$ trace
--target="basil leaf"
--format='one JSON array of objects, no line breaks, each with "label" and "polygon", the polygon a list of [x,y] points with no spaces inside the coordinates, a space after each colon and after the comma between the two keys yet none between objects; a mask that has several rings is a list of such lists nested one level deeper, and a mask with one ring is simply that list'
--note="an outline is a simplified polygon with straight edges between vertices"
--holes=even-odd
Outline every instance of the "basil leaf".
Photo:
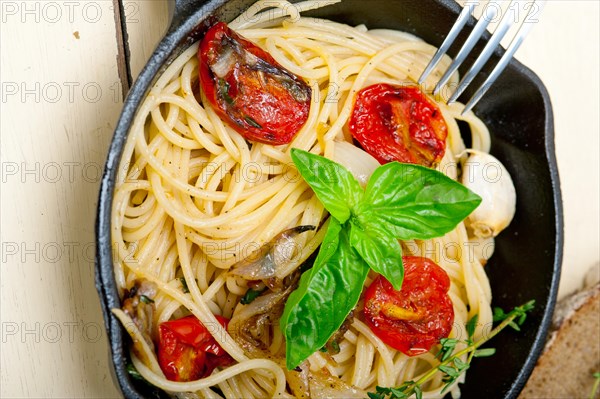
[{"label": "basil leaf", "polygon": [[128,359],[127,361],[126,368],[127,373],[135,380],[139,381],[142,385],[144,385],[148,388],[155,389],[154,385],[153,385],[143,377],[131,362],[132,361]]},{"label": "basil leaf", "polygon": [[427,239],[441,236],[454,229],[456,225],[466,218],[481,203],[481,198],[463,185],[432,169],[417,165],[391,162],[376,169],[369,180],[363,200],[357,210],[362,220],[368,221],[369,225],[382,225],[381,228],[387,231],[396,238],[403,240],[418,239]]},{"label": "basil leaf", "polygon": [[291,157],[302,176],[314,191],[318,198],[330,214],[341,223],[345,222],[349,219],[352,209],[361,199],[364,192],[358,181],[354,177],[346,168],[326,158],[295,148],[291,149]]},{"label": "basil leaf", "polygon": [[146,381],[143,377],[138,371],[133,364],[128,362],[126,366],[126,370],[129,375],[134,379],[140,381]]},{"label": "basil leaf", "polygon": [[252,289],[248,289],[244,296],[240,299],[240,303],[243,304],[249,304],[252,302],[262,294],[267,288],[265,286],[265,288],[258,290]]},{"label": "basil leaf", "polygon": [[[369,268],[349,243],[348,229],[344,228],[334,219],[330,219],[330,223],[320,251],[324,251],[324,255],[319,254],[313,268],[303,274],[298,287],[288,298],[281,320],[281,328],[286,340],[286,365],[289,370],[293,369],[313,353],[323,347],[334,332],[338,330],[351,310],[355,307],[359,299]],[[335,251],[330,250],[335,247]]]},{"label": "basil leaf", "polygon": [[338,250],[340,233],[343,227],[335,218],[329,218],[323,228],[327,229],[323,240],[319,248],[319,251],[314,261],[312,268],[308,270],[309,273],[315,271],[331,258]]},{"label": "basil leaf", "polygon": [[392,285],[394,289],[400,290],[404,275],[404,269],[402,259],[402,252],[400,244],[395,238],[391,237],[372,224],[369,224],[369,230],[363,230],[360,225],[352,224],[350,231],[350,244],[360,255],[367,264],[376,272],[384,276]]},{"label": "basil leaf", "polygon": [[[280,321],[280,328],[286,339],[286,352],[292,345],[293,336],[288,337],[287,333],[290,323],[290,318],[294,319],[295,323],[299,323],[300,315],[296,315],[297,311],[296,307],[308,290],[313,278],[332,256],[337,252],[339,244],[339,236],[343,226],[333,218],[328,218],[327,225],[322,228],[327,228],[326,233],[320,247],[316,258],[311,268],[303,273],[298,288],[291,293],[286,302]],[[291,370],[297,366],[287,368]],[[290,362],[289,360],[287,362],[289,367]],[[306,318],[310,318],[309,314]]]}]

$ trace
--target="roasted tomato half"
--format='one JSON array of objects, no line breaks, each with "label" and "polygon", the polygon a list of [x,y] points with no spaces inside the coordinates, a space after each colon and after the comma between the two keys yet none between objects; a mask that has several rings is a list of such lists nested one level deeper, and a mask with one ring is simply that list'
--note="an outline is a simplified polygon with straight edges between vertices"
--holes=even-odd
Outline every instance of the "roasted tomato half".
[{"label": "roasted tomato half", "polygon": [[392,161],[418,164],[430,167],[435,163],[440,161],[444,155],[447,135],[447,127],[438,107],[422,93],[417,86],[395,86],[388,84],[376,84],[363,89],[357,94],[352,114],[349,123],[349,128],[352,135],[366,151],[383,164]]},{"label": "roasted tomato half", "polygon": [[404,280],[400,291],[394,290],[390,282],[381,276],[377,277],[367,289],[365,295],[364,317],[367,324],[378,337],[388,345],[410,356],[418,355],[429,351],[431,347],[449,335],[453,324],[454,314],[452,303],[447,293],[450,286],[450,279],[442,268],[429,259],[420,257],[403,257],[405,272]]},{"label": "roasted tomato half", "polygon": [[[194,316],[188,316],[180,319],[164,322],[159,325],[158,359],[159,364],[167,379],[174,381],[192,381],[210,375],[215,368],[231,364],[233,360],[230,356],[216,341],[205,326]],[[229,320],[219,316],[215,316],[221,325],[226,329]]]},{"label": "roasted tomato half", "polygon": [[200,84],[209,102],[219,115],[248,140],[277,145],[289,143],[308,119],[311,97],[311,88],[299,77],[284,68],[273,59],[271,55],[228,28],[226,24],[221,22],[214,25],[208,31],[200,44],[199,57]]}]

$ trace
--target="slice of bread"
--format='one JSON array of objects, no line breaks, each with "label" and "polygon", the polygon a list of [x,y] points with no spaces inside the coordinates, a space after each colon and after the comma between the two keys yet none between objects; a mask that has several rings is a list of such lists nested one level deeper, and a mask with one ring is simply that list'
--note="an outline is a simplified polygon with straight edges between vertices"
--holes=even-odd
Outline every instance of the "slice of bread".
[{"label": "slice of bread", "polygon": [[[520,395],[518,399],[540,399],[563,398],[567,399],[590,398],[595,380],[593,374],[600,371],[600,282],[594,286],[561,301],[557,307],[554,317],[552,331],[543,353],[539,359],[528,382]],[[600,398],[600,392],[596,392],[595,398]]]}]

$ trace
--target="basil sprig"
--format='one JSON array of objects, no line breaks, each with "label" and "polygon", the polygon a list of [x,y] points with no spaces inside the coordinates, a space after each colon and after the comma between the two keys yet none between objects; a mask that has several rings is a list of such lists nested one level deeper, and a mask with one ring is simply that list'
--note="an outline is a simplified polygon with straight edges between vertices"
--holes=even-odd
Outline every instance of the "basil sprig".
[{"label": "basil sprig", "polygon": [[286,367],[291,370],[324,345],[357,304],[369,269],[381,274],[397,289],[401,289],[404,273],[401,248],[398,240],[427,239],[441,236],[450,231],[479,205],[481,198],[462,185],[435,170],[416,165],[393,162],[377,167],[364,190],[348,169],[335,162],[299,149],[292,149],[291,156],[298,170],[331,215],[325,236],[313,267],[302,275],[299,286],[288,298],[281,320],[281,329],[286,338]]}]

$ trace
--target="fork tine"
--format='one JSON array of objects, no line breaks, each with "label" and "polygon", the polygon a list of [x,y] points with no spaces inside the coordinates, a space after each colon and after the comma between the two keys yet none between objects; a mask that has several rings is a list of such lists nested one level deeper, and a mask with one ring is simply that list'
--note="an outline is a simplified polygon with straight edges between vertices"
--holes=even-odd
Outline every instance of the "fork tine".
[{"label": "fork tine", "polygon": [[479,19],[473,30],[465,42],[454,60],[448,68],[434,89],[433,94],[437,95],[441,89],[447,82],[452,75],[464,61],[469,53],[478,41],[489,24],[491,20],[495,18],[498,8],[500,8],[496,1],[490,1],[490,4],[495,3],[497,7],[491,7],[492,13],[492,17],[483,17]]},{"label": "fork tine", "polygon": [[[466,105],[461,114],[464,114],[473,108],[475,105],[487,91],[506,67],[512,58],[514,54],[520,46],[533,26],[533,22],[527,21],[530,13],[535,12],[541,12],[547,0],[538,0],[533,3],[532,4],[527,16],[520,26],[516,36],[512,40],[508,48],[488,77],[475,93]],[[534,7],[534,3],[538,6],[537,11]]]},{"label": "fork tine", "polygon": [[477,3],[469,1],[462,10],[447,36],[442,44],[438,49],[429,63],[426,67],[418,80],[418,84],[421,85],[427,78],[431,72],[437,65],[454,41],[467,22],[472,13],[473,10]]},{"label": "fork tine", "polygon": [[513,7],[513,3],[523,3],[523,0],[512,0],[509,5],[498,27],[497,27],[489,41],[481,53],[468,71],[461,80],[457,88],[447,102],[452,104],[463,92],[473,79],[480,71],[496,49],[502,39],[508,31],[511,25],[515,23],[514,19],[515,15],[515,7]]}]

